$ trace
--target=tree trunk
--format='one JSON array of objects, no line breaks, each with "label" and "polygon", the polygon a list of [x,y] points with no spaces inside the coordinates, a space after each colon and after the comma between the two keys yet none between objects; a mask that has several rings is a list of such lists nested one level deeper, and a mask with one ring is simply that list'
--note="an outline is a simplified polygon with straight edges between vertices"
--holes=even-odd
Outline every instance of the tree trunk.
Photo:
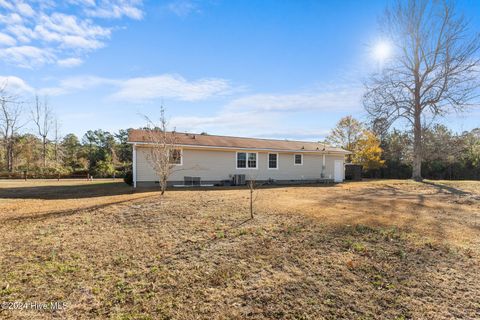
[{"label": "tree trunk", "polygon": [[414,134],[413,157],[412,179],[416,181],[422,181],[421,171],[422,155],[422,132],[421,115],[422,111],[421,102],[421,84],[420,80],[419,45],[417,41],[416,45],[415,64],[414,76],[415,82],[415,88],[413,97],[414,101],[414,108],[413,112],[414,120],[414,129],[413,127]]},{"label": "tree trunk", "polygon": [[8,142],[7,157],[7,169],[9,173],[13,172],[13,146],[11,142]]},{"label": "tree trunk", "polygon": [[55,142],[54,149],[54,154],[55,164],[58,164],[58,146],[57,142]]},{"label": "tree trunk", "polygon": [[167,184],[167,179],[166,177],[162,177],[159,182],[160,184],[161,192],[161,196],[163,196],[166,190]]},{"label": "tree trunk", "polygon": [[44,135],[42,138],[43,148],[42,152],[43,160],[43,167],[45,168],[47,163],[46,162],[46,138]]},{"label": "tree trunk", "polygon": [[420,112],[416,112],[415,116],[414,131],[413,162],[412,179],[416,181],[422,181],[423,179],[421,174],[422,154],[422,128],[421,121]]},{"label": "tree trunk", "polygon": [[9,153],[8,142],[6,142],[4,147],[5,151],[4,156],[6,158],[4,158],[6,165],[6,170],[9,171]]},{"label": "tree trunk", "polygon": [[250,192],[250,207],[251,219],[255,218],[254,217],[253,212],[253,187],[251,187]]}]

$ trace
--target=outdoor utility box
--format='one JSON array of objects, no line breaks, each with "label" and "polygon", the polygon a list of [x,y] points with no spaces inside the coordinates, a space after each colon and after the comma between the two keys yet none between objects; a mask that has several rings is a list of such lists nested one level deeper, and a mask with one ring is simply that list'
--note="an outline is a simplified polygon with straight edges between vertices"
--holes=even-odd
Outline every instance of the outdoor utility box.
[{"label": "outdoor utility box", "polygon": [[362,180],[362,167],[361,165],[351,164],[345,164],[345,180],[358,181]]},{"label": "outdoor utility box", "polygon": [[246,179],[244,174],[235,174],[233,177],[233,185],[238,186],[247,184],[246,183]]}]

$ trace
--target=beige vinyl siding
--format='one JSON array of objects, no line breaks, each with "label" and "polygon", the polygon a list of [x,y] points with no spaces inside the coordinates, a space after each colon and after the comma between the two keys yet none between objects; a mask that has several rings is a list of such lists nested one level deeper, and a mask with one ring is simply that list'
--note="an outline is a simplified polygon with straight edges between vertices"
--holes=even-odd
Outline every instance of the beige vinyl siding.
[{"label": "beige vinyl siding", "polygon": [[[169,176],[169,181],[183,181],[184,176],[192,176],[199,177],[205,181],[217,181],[230,179],[230,176],[234,174],[245,174],[247,179],[264,180],[272,179],[277,180],[312,180],[321,178],[322,158],[322,154],[315,154],[303,153],[303,165],[294,165],[294,153],[286,153],[278,152],[278,169],[268,169],[268,152],[235,150],[193,149],[183,149],[183,165],[175,167],[174,172]],[[148,152],[148,147],[141,147],[137,146],[137,181],[159,181],[147,159]],[[236,169],[236,152],[254,152],[258,154],[257,161],[257,169]],[[326,159],[325,178],[333,178],[334,160],[343,160],[343,156],[326,155]]]}]

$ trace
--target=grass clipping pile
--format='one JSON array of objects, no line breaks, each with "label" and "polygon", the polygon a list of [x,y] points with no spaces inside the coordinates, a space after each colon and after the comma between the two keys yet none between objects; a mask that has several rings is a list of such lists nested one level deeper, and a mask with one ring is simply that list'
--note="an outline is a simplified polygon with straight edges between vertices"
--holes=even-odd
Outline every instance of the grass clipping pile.
[{"label": "grass clipping pile", "polygon": [[[54,317],[72,319],[327,319],[344,318],[379,319],[443,319],[480,317],[479,225],[475,221],[479,208],[477,201],[464,203],[459,200],[478,196],[476,184],[466,195],[411,182],[347,184],[333,187],[297,187],[262,189],[255,218],[249,221],[249,190],[169,191],[163,199],[156,195],[66,215],[61,212],[22,220],[3,220],[0,227],[2,245],[0,249],[0,301],[66,301],[67,309],[47,313]],[[45,312],[30,310],[0,310],[0,318],[23,319],[44,319]]]}]

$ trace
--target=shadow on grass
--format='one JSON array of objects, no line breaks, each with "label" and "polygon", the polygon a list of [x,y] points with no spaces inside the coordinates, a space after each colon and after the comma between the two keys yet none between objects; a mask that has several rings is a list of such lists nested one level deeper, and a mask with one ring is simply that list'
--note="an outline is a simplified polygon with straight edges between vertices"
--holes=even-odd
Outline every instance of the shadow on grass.
[{"label": "shadow on grass", "polygon": [[116,201],[85,207],[71,209],[67,210],[53,211],[48,211],[40,214],[24,215],[15,217],[11,217],[3,219],[4,220],[0,219],[0,221],[6,222],[13,221],[19,222],[24,221],[36,221],[45,220],[51,218],[60,218],[69,216],[80,213],[91,212],[111,206],[126,203],[135,200],[143,199],[148,198],[155,195],[150,194],[145,196],[132,199],[127,199]]},{"label": "shadow on grass", "polygon": [[445,200],[445,195],[449,199],[452,195],[454,191],[458,194],[468,194],[460,190],[453,190],[447,192],[440,190],[434,194],[425,194],[420,190],[405,190],[387,184],[386,186],[378,187],[373,190],[364,189],[360,190],[352,190],[344,198],[334,194],[323,199],[323,202],[331,205],[335,204],[340,205],[344,202],[347,206],[353,203],[359,208],[358,213],[342,217],[341,223],[345,225],[354,225],[359,223],[378,227],[389,227],[396,226],[414,230],[417,232],[424,232],[428,229],[428,233],[438,239],[444,239],[451,224],[456,223],[460,224],[470,229],[475,228],[469,221],[457,215],[449,215],[447,210],[442,204]]},{"label": "shadow on grass", "polygon": [[[336,186],[338,184],[330,183],[306,183],[302,184],[300,183],[296,184],[292,183],[287,183],[283,184],[260,184],[255,187],[255,189],[266,189],[289,188],[296,188],[294,187],[303,188],[328,188]],[[215,190],[219,191],[238,190],[249,190],[248,184],[243,186],[208,186],[202,187],[198,186],[178,187],[169,187],[168,190],[171,191],[206,191],[211,190],[215,191]],[[152,190],[152,187],[148,187],[148,189]]]},{"label": "shadow on grass", "polygon": [[33,186],[4,188],[0,188],[0,199],[41,199],[46,200],[69,199],[77,199],[98,197],[120,195],[132,193],[132,188],[124,183],[118,182],[113,182],[109,183],[97,183],[78,185],[63,185]]},{"label": "shadow on grass", "polygon": [[453,194],[465,196],[468,195],[473,195],[469,192],[467,192],[457,188],[443,184],[432,182],[434,181],[430,181],[422,180],[422,183],[432,186],[438,190],[438,192],[441,192]]},{"label": "shadow on grass", "polygon": [[[0,188],[0,199],[38,199],[47,200],[70,199],[78,199],[99,197],[121,195],[135,193],[139,193],[150,192],[159,190],[159,186],[141,187],[134,189],[122,182],[96,183],[91,184],[73,185],[59,185],[15,187],[9,188]],[[170,187],[167,191],[203,191],[214,190],[218,191],[225,190],[244,190],[249,188],[246,186],[232,186],[224,187],[217,186],[213,187],[190,187],[180,188]],[[326,187],[331,187],[335,184],[286,184],[284,185],[266,185],[258,186],[257,189],[267,189],[291,187],[307,187],[311,188]]]}]

